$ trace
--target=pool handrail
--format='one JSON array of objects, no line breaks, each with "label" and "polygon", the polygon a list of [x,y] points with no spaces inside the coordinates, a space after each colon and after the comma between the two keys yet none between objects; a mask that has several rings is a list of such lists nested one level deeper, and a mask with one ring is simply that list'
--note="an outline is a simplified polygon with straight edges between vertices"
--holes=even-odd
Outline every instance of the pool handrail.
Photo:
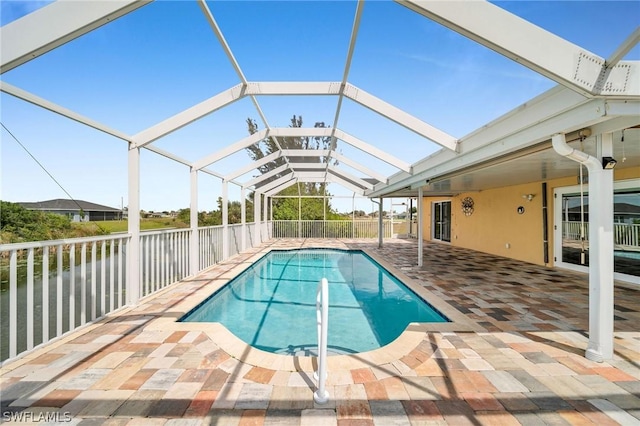
[{"label": "pool handrail", "polygon": [[316,295],[316,313],[318,336],[318,370],[314,376],[318,383],[318,388],[314,394],[314,401],[319,404],[324,404],[328,402],[329,395],[325,388],[325,383],[327,375],[326,365],[328,332],[328,282],[326,278],[322,278],[318,285]]}]

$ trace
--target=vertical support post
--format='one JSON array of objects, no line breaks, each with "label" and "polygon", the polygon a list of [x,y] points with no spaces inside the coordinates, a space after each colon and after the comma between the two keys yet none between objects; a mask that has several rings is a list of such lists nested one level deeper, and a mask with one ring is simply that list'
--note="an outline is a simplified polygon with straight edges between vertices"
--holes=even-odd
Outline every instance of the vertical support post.
[{"label": "vertical support post", "polygon": [[383,200],[382,196],[379,200],[378,225],[378,247],[382,249],[383,243],[383,232],[384,234],[383,219],[382,217],[383,213]]},{"label": "vertical support post", "polygon": [[299,192],[298,197],[298,238],[302,238],[302,226],[301,211],[302,213],[301,206],[301,197]]},{"label": "vertical support post", "polygon": [[246,215],[246,189],[243,185],[241,188],[241,251],[245,251],[247,248]]},{"label": "vertical support post", "polygon": [[222,240],[222,257],[225,261],[229,256],[229,240],[228,217],[228,181],[223,179],[222,184],[222,204],[221,208],[222,212]]},{"label": "vertical support post", "polygon": [[128,157],[128,231],[130,235],[130,241],[126,255],[127,263],[126,302],[129,305],[136,305],[140,296],[140,208],[140,149],[129,142]]},{"label": "vertical support post", "polygon": [[355,193],[354,191],[352,198],[352,238],[356,238],[356,234],[355,217]]},{"label": "vertical support post", "polygon": [[254,190],[254,234],[255,246],[260,245],[262,241],[260,231],[261,229],[260,224],[261,212],[260,214],[261,200],[261,194]]},{"label": "vertical support post", "polygon": [[266,232],[265,233],[263,240],[264,241],[268,240],[269,238],[268,229],[267,231],[268,223],[268,209],[269,197],[265,195],[263,200],[264,204],[263,209],[263,225],[262,229]]},{"label": "vertical support post", "polygon": [[417,227],[418,255],[418,267],[423,267],[423,191],[422,187],[418,188],[417,210],[418,220]]},{"label": "vertical support post", "polygon": [[198,177],[197,170],[192,167],[190,173],[190,232],[191,230],[189,253],[189,275],[195,275],[199,270],[199,243],[198,220]]},{"label": "vertical support post", "polygon": [[[613,324],[614,291],[613,234],[613,204],[614,200],[613,169],[606,170],[601,167],[589,167],[589,327],[589,341],[585,356],[592,361],[600,362],[604,360],[613,358],[614,329]],[[612,133],[597,135],[598,161],[604,156],[613,156]]]}]

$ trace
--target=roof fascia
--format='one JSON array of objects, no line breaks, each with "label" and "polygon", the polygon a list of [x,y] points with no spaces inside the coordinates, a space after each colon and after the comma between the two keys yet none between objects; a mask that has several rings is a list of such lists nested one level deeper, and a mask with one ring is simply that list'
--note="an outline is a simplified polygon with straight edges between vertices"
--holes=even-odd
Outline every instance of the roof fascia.
[{"label": "roof fascia", "polygon": [[389,185],[381,186],[376,185],[375,189],[365,194],[370,197],[381,196],[409,186],[420,186],[426,183],[426,179],[431,179],[446,173],[451,173],[506,154],[535,145],[549,139],[554,133],[566,133],[594,125],[613,117],[607,116],[605,99],[594,98],[567,111],[553,115],[541,122],[532,124],[510,135],[501,138],[465,154],[461,154],[454,158],[449,152],[441,151],[418,165],[414,165],[414,173],[410,176],[391,177]]},{"label": "roof fascia", "polygon": [[149,3],[151,0],[119,0],[115,1],[56,1],[0,28],[0,75],[52,50]]}]

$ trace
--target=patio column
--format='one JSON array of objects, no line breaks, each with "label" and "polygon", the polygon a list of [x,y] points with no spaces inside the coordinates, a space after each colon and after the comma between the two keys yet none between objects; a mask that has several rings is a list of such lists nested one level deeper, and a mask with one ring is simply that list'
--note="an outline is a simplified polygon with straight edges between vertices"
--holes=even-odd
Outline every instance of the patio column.
[{"label": "patio column", "polygon": [[263,211],[263,228],[265,232],[265,237],[263,238],[263,242],[269,239],[269,236],[267,228],[268,224],[268,204],[269,198],[266,194],[263,201],[264,202]]},{"label": "patio column", "polygon": [[246,224],[246,190],[243,185],[241,188],[241,251],[245,251],[247,247],[246,243],[247,241]]},{"label": "patio column", "polygon": [[564,134],[557,134],[552,137],[553,148],[562,155],[587,166],[589,177],[589,293],[589,340],[585,356],[592,361],[600,362],[613,358],[613,309],[614,297],[613,232],[613,169],[604,169],[602,157],[612,157],[612,134],[597,135],[597,158],[575,149],[567,144]]},{"label": "patio column", "polygon": [[[586,357],[591,360],[599,362],[613,358],[614,277],[613,208],[614,199],[613,194],[613,169],[603,169],[602,163],[598,161],[598,167],[593,170],[589,169],[589,323],[589,342],[586,352]],[[612,133],[608,133],[596,136],[598,157],[613,157]]]},{"label": "patio column", "polygon": [[383,243],[383,232],[384,234],[383,219],[382,217],[383,213],[383,200],[382,196],[379,200],[378,224],[378,247],[382,249]]},{"label": "patio column", "polygon": [[260,194],[256,191],[254,191],[254,201],[253,199],[254,205],[254,247],[261,244],[260,223],[260,219],[261,215],[260,210],[261,198]]},{"label": "patio column", "polygon": [[229,256],[229,240],[228,217],[228,181],[224,180],[222,182],[222,225],[223,225],[222,232],[223,239],[222,243],[223,259],[227,259]]},{"label": "patio column", "polygon": [[300,193],[299,191],[298,198],[298,238],[302,238],[302,226],[301,211],[302,213],[301,206],[301,198]]},{"label": "patio column", "polygon": [[127,265],[126,300],[127,305],[135,305],[139,301],[140,295],[140,148],[129,142],[128,159],[128,231],[130,238],[126,253]]},{"label": "patio column", "polygon": [[199,243],[198,220],[198,179],[197,170],[192,167],[190,173],[190,185],[191,189],[190,198],[190,227],[191,231],[189,252],[189,275],[195,275],[199,270]]},{"label": "patio column", "polygon": [[417,213],[418,218],[417,229],[418,251],[418,268],[423,266],[423,219],[422,215],[423,211],[423,190],[422,186],[418,188]]}]

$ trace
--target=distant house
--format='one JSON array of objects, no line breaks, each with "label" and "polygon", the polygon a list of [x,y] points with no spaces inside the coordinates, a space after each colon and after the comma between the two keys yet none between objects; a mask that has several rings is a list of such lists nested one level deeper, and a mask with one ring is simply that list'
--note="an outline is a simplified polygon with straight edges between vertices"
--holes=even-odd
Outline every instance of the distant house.
[{"label": "distant house", "polygon": [[74,222],[100,221],[103,220],[118,220],[122,218],[122,211],[118,209],[85,201],[81,200],[56,199],[52,200],[37,202],[19,202],[18,204],[27,209],[59,214],[67,216]]}]

